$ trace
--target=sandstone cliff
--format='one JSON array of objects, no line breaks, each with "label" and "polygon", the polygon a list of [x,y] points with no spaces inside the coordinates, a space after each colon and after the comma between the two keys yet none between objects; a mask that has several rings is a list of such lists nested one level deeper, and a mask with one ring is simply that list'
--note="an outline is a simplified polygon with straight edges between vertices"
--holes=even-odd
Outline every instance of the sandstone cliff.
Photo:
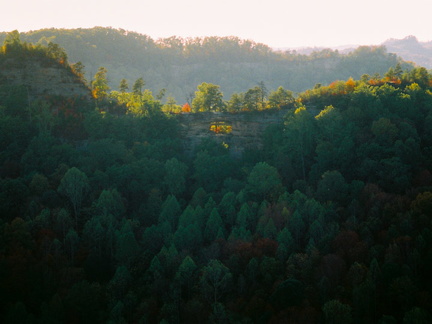
[{"label": "sandstone cliff", "polygon": [[[262,136],[265,130],[269,125],[282,123],[287,110],[266,110],[261,111],[234,113],[210,112],[190,114],[181,114],[176,117],[182,127],[183,138],[185,139],[185,151],[191,153],[198,144],[205,138],[212,138],[217,142],[227,144],[230,151],[233,156],[240,156],[246,148],[262,148]],[[213,125],[224,125],[231,130],[227,133],[217,133],[211,130]]]},{"label": "sandstone cliff", "polygon": [[41,60],[40,58],[15,59],[9,58],[0,62],[0,85],[13,86],[25,86],[30,100],[38,99],[50,96],[75,97],[91,97],[91,91],[70,69],[54,61]]}]

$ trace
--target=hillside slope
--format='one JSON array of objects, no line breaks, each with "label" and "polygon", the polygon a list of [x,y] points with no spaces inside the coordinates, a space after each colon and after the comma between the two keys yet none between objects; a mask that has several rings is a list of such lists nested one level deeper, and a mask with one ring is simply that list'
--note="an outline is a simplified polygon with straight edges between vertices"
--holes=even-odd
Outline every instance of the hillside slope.
[{"label": "hillside slope", "polygon": [[45,96],[78,97],[92,97],[89,88],[73,73],[56,62],[52,61],[47,63],[37,58],[30,58],[25,60],[7,59],[0,62],[0,85],[13,86],[26,86],[29,96],[33,99],[41,98]]},{"label": "hillside slope", "polygon": [[389,52],[393,52],[400,56],[405,60],[412,61],[421,66],[431,69],[432,67],[432,41],[428,42],[419,42],[415,36],[409,36],[403,39],[390,39],[383,43],[386,47]]},{"label": "hillside slope", "polygon": [[[387,53],[384,47],[361,47],[349,54],[343,55],[337,51],[325,50],[307,55],[303,55],[292,52],[276,52],[267,46],[234,37],[212,37],[191,39],[171,38],[155,40],[143,34],[109,28],[96,27],[91,29],[47,29],[21,34],[21,38],[25,41],[42,44],[53,42],[58,44],[65,49],[71,62],[81,61],[85,65],[86,77],[90,80],[101,65],[107,68],[109,81],[112,88],[116,88],[122,78],[128,79],[129,85],[142,76],[146,82],[146,87],[156,92],[163,88],[167,89],[167,95],[173,95],[179,103],[183,103],[189,95],[195,91],[198,84],[208,82],[220,85],[226,100],[235,92],[243,92],[263,81],[269,90],[275,89],[280,86],[296,92],[304,91],[318,83],[327,84],[335,80],[345,80],[350,77],[357,78],[364,74],[384,73],[391,67],[396,65],[400,60],[396,55]],[[410,64],[403,64],[404,69],[410,68]],[[0,34],[1,42],[6,34]]]}]

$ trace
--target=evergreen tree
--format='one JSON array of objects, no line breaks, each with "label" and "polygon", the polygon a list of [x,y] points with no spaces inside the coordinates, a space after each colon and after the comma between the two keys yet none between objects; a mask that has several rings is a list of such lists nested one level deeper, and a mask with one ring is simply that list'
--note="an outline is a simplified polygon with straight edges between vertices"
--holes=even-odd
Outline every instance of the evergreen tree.
[{"label": "evergreen tree", "polygon": [[216,208],[213,208],[206,224],[204,232],[204,237],[205,241],[209,243],[214,241],[218,236],[218,234],[221,230],[223,234],[224,232],[224,227],[223,222]]},{"label": "evergreen tree", "polygon": [[139,244],[136,240],[135,235],[132,229],[131,222],[125,220],[123,225],[119,231],[116,231],[115,250],[115,257],[119,265],[124,265],[129,266],[135,259],[137,257],[140,250]]}]

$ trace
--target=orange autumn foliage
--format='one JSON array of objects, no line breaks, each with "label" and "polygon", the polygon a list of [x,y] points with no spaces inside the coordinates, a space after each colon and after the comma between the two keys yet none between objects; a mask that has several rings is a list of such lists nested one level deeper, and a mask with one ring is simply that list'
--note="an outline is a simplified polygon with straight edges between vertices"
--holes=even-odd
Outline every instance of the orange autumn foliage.
[{"label": "orange autumn foliage", "polygon": [[354,82],[353,78],[349,78],[346,82],[345,84],[347,89],[349,90],[347,91],[353,91],[356,85],[355,80]]},{"label": "orange autumn foliage", "polygon": [[189,113],[191,112],[191,108],[189,104],[187,103],[183,105],[182,110],[183,113]]},{"label": "orange autumn foliage", "polygon": [[216,133],[217,134],[221,133],[224,134],[228,134],[232,132],[232,126],[226,125],[211,125],[210,130]]}]

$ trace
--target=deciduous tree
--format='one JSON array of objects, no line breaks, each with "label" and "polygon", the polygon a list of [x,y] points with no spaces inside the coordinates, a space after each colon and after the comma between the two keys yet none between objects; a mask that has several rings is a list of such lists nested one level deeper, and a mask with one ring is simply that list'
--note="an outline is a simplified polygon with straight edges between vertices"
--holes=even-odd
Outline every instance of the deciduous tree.
[{"label": "deciduous tree", "polygon": [[220,90],[220,86],[209,83],[204,82],[197,87],[197,91],[195,93],[195,97],[192,102],[192,109],[194,112],[211,111],[218,111],[222,110],[225,106],[223,100],[223,94]]},{"label": "deciduous tree", "polygon": [[232,281],[232,275],[229,269],[223,264],[218,260],[210,260],[207,266],[203,267],[202,272],[202,276],[200,281],[204,293],[210,302],[215,303],[219,302],[224,294],[230,289],[230,285]]},{"label": "deciduous tree", "polygon": [[265,162],[258,162],[254,167],[250,173],[248,177],[248,183],[246,188],[250,193],[252,197],[257,201],[261,201],[265,199],[272,200],[277,198],[281,192],[282,188],[282,183],[279,175],[277,169],[270,165]]},{"label": "deciduous tree", "polygon": [[60,184],[58,188],[58,192],[64,195],[68,198],[72,205],[74,213],[76,226],[78,225],[78,218],[83,200],[85,195],[89,189],[89,182],[87,177],[85,173],[81,172],[78,168],[72,166],[66,173],[62,179]]}]

